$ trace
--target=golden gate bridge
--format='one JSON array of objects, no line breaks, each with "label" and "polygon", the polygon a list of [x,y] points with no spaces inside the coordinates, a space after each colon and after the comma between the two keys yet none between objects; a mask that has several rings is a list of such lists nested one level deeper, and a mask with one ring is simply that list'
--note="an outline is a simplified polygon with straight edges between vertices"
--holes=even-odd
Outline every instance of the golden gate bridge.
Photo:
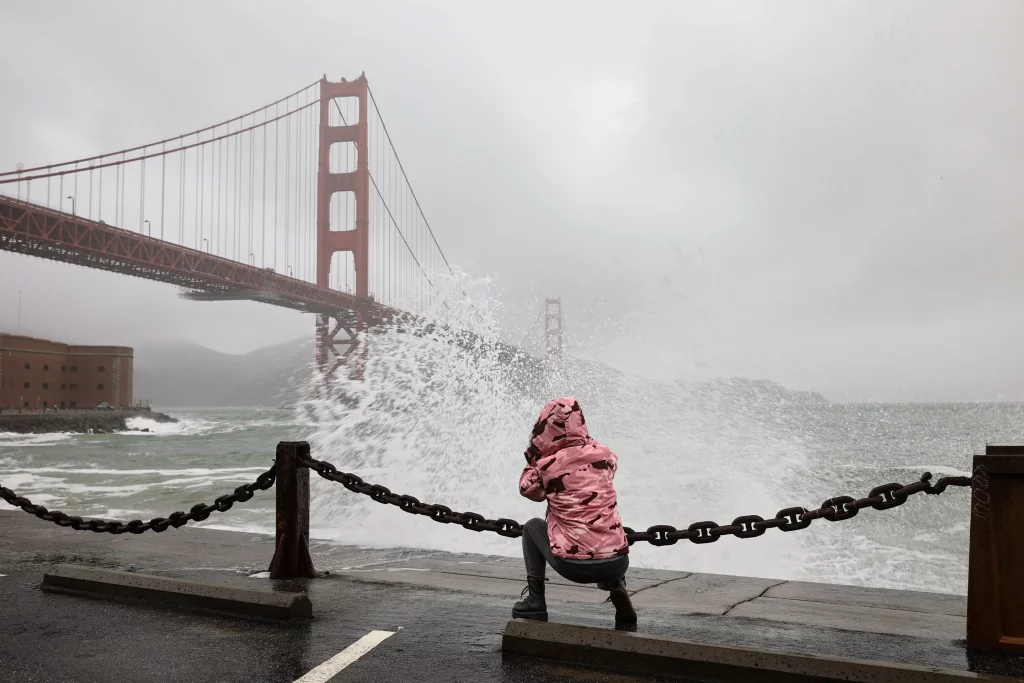
[{"label": "golden gate bridge", "polygon": [[[320,370],[332,374],[356,348],[359,333],[372,327],[431,314],[460,293],[454,273],[424,213],[364,74],[352,81],[322,79],[268,105],[205,128],[152,143],[69,161],[0,172],[0,249],[178,285],[186,298],[207,301],[251,300],[316,314],[317,359]],[[523,355],[499,343],[506,357]]]}]

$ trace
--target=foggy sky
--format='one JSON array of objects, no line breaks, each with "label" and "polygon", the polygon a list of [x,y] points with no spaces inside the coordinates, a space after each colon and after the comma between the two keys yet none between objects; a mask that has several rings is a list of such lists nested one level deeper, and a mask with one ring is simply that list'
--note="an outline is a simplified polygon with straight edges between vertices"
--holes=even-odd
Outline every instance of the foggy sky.
[{"label": "foggy sky", "polygon": [[[1019,2],[829,2],[499,3],[441,2],[198,3],[8,2],[0,10],[6,45],[0,53],[0,168],[52,162],[162,139],[249,111],[328,74],[332,80],[366,73],[417,194],[449,260],[478,276],[491,276],[509,317],[507,337],[517,342],[534,321],[544,296],[562,296],[572,351],[641,375],[689,379],[729,375],[766,378],[841,400],[939,400],[1024,399],[1024,130],[1024,5]],[[310,317],[260,305],[182,302],[170,286],[0,252],[0,329],[15,331],[18,289],[22,290],[21,331],[71,341],[138,344],[161,339],[184,339],[235,353],[313,333]]]}]

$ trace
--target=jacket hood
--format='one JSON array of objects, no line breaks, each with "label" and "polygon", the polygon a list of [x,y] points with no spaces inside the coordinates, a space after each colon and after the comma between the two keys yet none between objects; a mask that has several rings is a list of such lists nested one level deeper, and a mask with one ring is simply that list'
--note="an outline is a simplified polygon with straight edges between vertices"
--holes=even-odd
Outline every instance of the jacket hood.
[{"label": "jacket hood", "polygon": [[541,411],[534,426],[529,448],[525,452],[526,459],[531,464],[566,447],[584,445],[591,440],[585,423],[585,419],[578,401],[571,397],[563,397],[549,401]]}]

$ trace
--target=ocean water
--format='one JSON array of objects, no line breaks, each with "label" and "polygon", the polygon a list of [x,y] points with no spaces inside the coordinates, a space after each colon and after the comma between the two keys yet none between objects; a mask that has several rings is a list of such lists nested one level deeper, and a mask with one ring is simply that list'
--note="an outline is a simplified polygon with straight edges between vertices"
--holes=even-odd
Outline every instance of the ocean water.
[{"label": "ocean water", "polygon": [[[576,390],[595,436],[609,444],[621,458],[617,484],[624,523],[638,529],[662,522],[680,527],[709,518],[723,524],[742,514],[769,515],[791,505],[816,506],[831,495],[865,495],[872,486],[892,481],[910,483],[926,470],[938,475],[967,473],[972,452],[988,441],[1018,441],[1024,437],[1024,406],[1013,404],[866,405],[817,403],[795,399],[770,386],[735,381],[695,388],[619,378]],[[519,498],[516,486],[523,450],[539,401],[506,393],[504,411],[495,415],[493,401],[482,406],[474,399],[494,389],[485,383],[438,390],[440,396],[460,395],[452,405],[377,405],[356,419],[334,419],[305,410],[245,409],[170,409],[181,422],[163,426],[138,417],[131,425],[153,432],[104,435],[0,435],[0,483],[39,503],[79,515],[123,519],[164,515],[230,491],[270,466],[276,441],[309,438],[317,456],[394,490],[457,509],[522,519],[543,514],[543,506]],[[882,512],[864,509],[855,519],[834,523],[818,520],[809,529],[785,534],[774,530],[750,540],[727,538],[703,547],[685,542],[658,548],[639,543],[632,548],[634,565],[957,593],[966,593],[969,494],[966,489],[951,489],[941,497],[918,495],[900,508]],[[314,476],[311,531],[315,537],[378,547],[413,547],[518,555],[518,541],[438,524],[371,501]],[[266,532],[273,531],[273,491],[204,521],[200,526]],[[384,424],[368,429],[365,423],[383,417]]]}]

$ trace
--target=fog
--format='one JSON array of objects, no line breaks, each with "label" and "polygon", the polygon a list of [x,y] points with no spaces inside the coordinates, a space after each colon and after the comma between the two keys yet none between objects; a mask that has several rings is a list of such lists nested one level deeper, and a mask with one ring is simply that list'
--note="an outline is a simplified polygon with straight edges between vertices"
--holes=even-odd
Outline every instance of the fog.
[{"label": "fog", "polygon": [[[506,336],[514,342],[525,336],[547,295],[562,297],[570,353],[606,362],[630,373],[667,379],[747,376],[823,393],[833,400],[1024,400],[1024,268],[1024,123],[1024,4],[1017,2],[751,2],[575,3],[373,2],[270,3],[248,1],[207,3],[7,3],[0,11],[6,42],[0,54],[0,170],[59,161],[161,139],[249,111],[317,79],[353,78],[365,71],[417,194],[448,259],[478,277],[490,277],[506,311]],[[311,317],[261,304],[200,303],[181,300],[171,286],[0,252],[0,329],[86,343],[144,344],[177,338],[235,354],[313,333]]]}]

